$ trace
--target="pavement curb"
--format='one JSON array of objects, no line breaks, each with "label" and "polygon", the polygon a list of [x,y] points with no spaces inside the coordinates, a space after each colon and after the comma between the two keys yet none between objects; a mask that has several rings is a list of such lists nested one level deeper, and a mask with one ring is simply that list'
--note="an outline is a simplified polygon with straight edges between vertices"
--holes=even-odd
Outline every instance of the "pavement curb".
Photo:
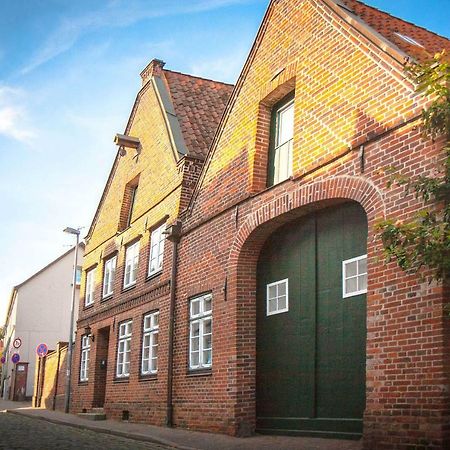
[{"label": "pavement curb", "polygon": [[114,430],[99,427],[91,426],[88,424],[80,424],[72,423],[57,419],[30,414],[17,410],[6,409],[5,412],[26,417],[28,418],[46,421],[55,424],[68,426],[73,428],[82,429],[125,438],[138,441],[164,445],[181,450],[199,450],[198,448],[182,446],[172,441],[166,440],[165,439],[152,437],[140,434],[130,433],[124,431]]}]

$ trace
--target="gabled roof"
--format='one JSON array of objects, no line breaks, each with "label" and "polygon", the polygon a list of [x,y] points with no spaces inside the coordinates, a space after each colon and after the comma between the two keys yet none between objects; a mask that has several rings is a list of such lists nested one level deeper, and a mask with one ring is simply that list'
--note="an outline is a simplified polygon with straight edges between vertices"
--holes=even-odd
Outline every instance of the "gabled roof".
[{"label": "gabled roof", "polygon": [[[7,324],[10,316],[13,305],[15,295],[18,291],[18,289],[39,275],[58,262],[64,258],[70,253],[75,251],[76,246],[73,246],[68,250],[58,257],[36,272],[22,282],[17,285],[13,286],[11,293],[7,311],[7,314],[5,324]],[[78,245],[78,248],[85,249],[85,243],[81,241]]]},{"label": "gabled roof", "polygon": [[[138,93],[125,129],[124,135],[129,135],[142,96],[149,88],[153,87],[160,102],[160,106],[166,121],[168,132],[175,147],[176,158],[186,155],[203,160],[207,155],[211,143],[226,106],[233,90],[233,85],[165,69],[163,60],[153,59],[141,74],[143,85]],[[100,213],[101,208],[111,184],[120,159],[117,153],[96,211],[86,238],[91,236]]]},{"label": "gabled roof", "polygon": [[233,85],[168,70],[164,69],[163,71],[176,114],[189,155],[201,159],[205,158],[233,88]]},{"label": "gabled roof", "polygon": [[[358,0],[339,0],[344,4],[367,24],[389,41],[393,43],[408,55],[420,61],[428,59],[436,53],[445,49],[450,53],[450,40],[424,28],[391,15],[378,9],[365,4]],[[407,38],[411,38],[422,46],[414,45],[398,35],[400,34]]]},{"label": "gabled roof", "polygon": [[[405,58],[411,57],[420,61],[429,60],[435,53],[446,49],[450,54],[450,39],[441,36],[426,29],[393,16],[378,9],[367,5],[358,0],[320,0],[336,12],[340,9],[340,16],[364,35],[367,36],[387,54],[399,63],[405,62]],[[262,41],[277,0],[270,0],[254,41],[237,81],[211,144],[202,172],[197,182],[188,207],[191,210],[198,194],[223,130],[244,82],[251,65]],[[424,47],[410,44],[395,33],[412,38]]]}]

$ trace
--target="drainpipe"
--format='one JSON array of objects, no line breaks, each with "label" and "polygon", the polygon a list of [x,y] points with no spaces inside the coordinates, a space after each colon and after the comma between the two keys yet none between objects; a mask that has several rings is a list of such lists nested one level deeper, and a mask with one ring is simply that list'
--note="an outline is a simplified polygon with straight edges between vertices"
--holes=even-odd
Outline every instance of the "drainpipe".
[{"label": "drainpipe", "polygon": [[57,367],[55,379],[55,386],[53,400],[52,406],[52,410],[55,410],[56,406],[56,402],[58,390],[59,375],[60,367],[61,347],[60,342],[58,342],[57,347],[58,356],[57,361]]},{"label": "drainpipe", "polygon": [[174,337],[175,308],[176,296],[177,256],[178,258],[178,245],[181,235],[181,222],[177,221],[166,230],[167,238],[165,238],[173,243],[172,256],[172,261],[170,285],[170,302],[169,317],[168,340],[168,361],[167,384],[167,395],[166,418],[166,424],[169,428],[173,426],[173,359]]}]

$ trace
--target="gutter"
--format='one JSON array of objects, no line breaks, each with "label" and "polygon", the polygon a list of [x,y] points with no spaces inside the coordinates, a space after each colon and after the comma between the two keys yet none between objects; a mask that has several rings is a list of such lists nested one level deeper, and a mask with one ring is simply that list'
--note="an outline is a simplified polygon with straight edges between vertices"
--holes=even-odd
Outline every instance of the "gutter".
[{"label": "gutter", "polygon": [[174,338],[175,309],[176,295],[177,269],[178,247],[181,235],[181,221],[178,220],[165,231],[167,235],[166,239],[173,243],[172,256],[172,261],[170,285],[170,297],[169,318],[168,341],[168,359],[167,382],[167,392],[166,415],[166,424],[169,428],[173,426],[173,360]]}]

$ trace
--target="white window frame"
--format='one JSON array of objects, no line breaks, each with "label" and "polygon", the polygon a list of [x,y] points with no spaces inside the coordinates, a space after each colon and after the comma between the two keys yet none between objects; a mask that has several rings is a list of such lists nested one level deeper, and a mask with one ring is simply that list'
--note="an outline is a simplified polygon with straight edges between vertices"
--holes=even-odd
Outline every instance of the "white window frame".
[{"label": "white window frame", "polygon": [[[125,289],[126,288],[132,286],[136,284],[138,268],[139,256],[139,241],[138,241],[126,247],[125,258],[125,264],[123,285]],[[127,277],[129,274],[129,279],[127,282]]]},{"label": "white window frame", "polygon": [[76,269],[76,276],[75,283],[77,287],[79,287],[81,283],[82,275],[82,268],[81,266],[77,266]]},{"label": "white window frame", "polygon": [[[165,236],[164,232],[166,227],[165,223],[152,231],[150,241],[149,265],[148,268],[148,276],[158,273],[162,270],[163,259],[164,249]],[[155,261],[156,263],[154,268],[152,262]]]},{"label": "white window frame", "polygon": [[113,294],[114,290],[114,284],[115,274],[117,263],[117,255],[116,255],[104,261],[103,284],[103,288],[102,297],[104,298],[109,296]]},{"label": "white window frame", "polygon": [[[293,143],[294,129],[292,129],[292,137],[288,140],[282,143],[278,142],[280,134],[280,127],[282,126],[282,122],[280,119],[285,111],[294,106],[294,99],[292,99],[275,110],[276,117],[275,118],[274,154],[274,185],[279,183],[287,179],[292,176],[293,164],[293,157],[292,153]],[[284,151],[288,153],[286,159],[288,167],[282,169],[280,161],[281,153]],[[293,108],[293,115],[295,112]]]},{"label": "white window frame", "polygon": [[[359,277],[365,275],[367,281],[367,271],[359,273],[359,264],[356,265],[357,269],[356,274],[357,275],[347,276],[347,266],[348,264],[356,261],[357,262],[364,259],[368,260],[367,259],[367,254],[365,254],[360,256],[349,259],[342,261],[342,292],[343,298],[347,298],[367,293],[367,282],[366,284],[366,288],[357,290],[349,293],[346,292],[346,280],[353,278],[357,278],[357,285],[359,288]],[[367,268],[367,261],[366,265]]]},{"label": "white window frame", "polygon": [[133,211],[135,204],[136,197],[138,186],[139,185],[134,185],[136,186],[131,186],[130,201],[127,218],[126,227],[127,229],[131,224],[131,222]]},{"label": "white window frame", "polygon": [[[143,323],[142,353],[141,360],[141,375],[147,375],[156,374],[158,370],[158,349],[159,327],[159,311],[155,311],[145,315]],[[146,362],[147,364],[147,370],[143,369]],[[155,361],[155,365],[152,369],[152,362]]]},{"label": "white window frame", "polygon": [[117,378],[124,378],[129,377],[130,373],[130,363],[131,347],[132,325],[132,320],[127,320],[119,324],[119,330],[117,350],[116,375]]},{"label": "white window frame", "polygon": [[80,372],[80,381],[83,382],[88,381],[89,377],[89,372],[90,350],[90,335],[83,335],[81,339],[81,349]]},{"label": "white window frame", "polygon": [[[287,312],[289,311],[289,282],[288,278],[280,280],[267,284],[266,289],[266,315],[269,316]],[[285,284],[286,288],[285,287],[286,292],[285,294],[286,300],[286,304],[285,308],[278,308],[278,300],[281,296],[278,295],[278,286],[281,284]],[[269,313],[269,300],[277,299],[277,309]],[[270,297],[269,294],[270,288],[276,286],[277,288],[277,295],[274,297]]]},{"label": "white window frame", "polygon": [[[209,369],[212,367],[213,357],[212,328],[212,294],[208,293],[194,298],[190,300],[189,309],[190,313],[189,340],[189,370]],[[210,336],[210,346],[206,348],[204,346],[205,337],[207,337]],[[205,362],[204,352],[210,352],[210,362]],[[193,364],[193,354],[198,353],[198,364]],[[205,325],[210,321],[210,332],[205,334]],[[198,339],[198,349],[193,350],[193,343],[195,339]],[[199,306],[197,314],[194,311],[194,304],[199,302]],[[194,328],[198,323],[198,336],[193,334]],[[206,309],[206,304],[209,303],[210,309]]]},{"label": "white window frame", "polygon": [[93,304],[94,302],[95,282],[95,278],[96,268],[94,267],[86,272],[86,277],[85,298],[85,306],[89,306]]}]

